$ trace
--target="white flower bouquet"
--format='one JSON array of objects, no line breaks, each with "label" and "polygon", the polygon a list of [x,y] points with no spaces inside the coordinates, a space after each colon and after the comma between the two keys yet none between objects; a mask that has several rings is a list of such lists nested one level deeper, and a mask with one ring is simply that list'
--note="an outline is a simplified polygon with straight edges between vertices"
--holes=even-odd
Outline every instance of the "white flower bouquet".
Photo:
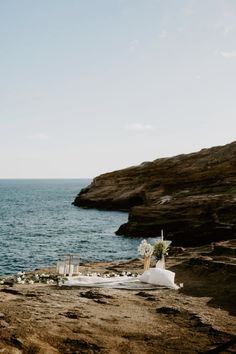
[{"label": "white flower bouquet", "polygon": [[150,266],[150,263],[151,257],[153,253],[154,247],[145,240],[143,240],[138,247],[138,251],[140,255],[144,257],[144,271],[148,270]]},{"label": "white flower bouquet", "polygon": [[153,253],[154,249],[155,248],[144,239],[140,244],[138,247],[138,251],[141,256],[146,257],[151,257]]}]

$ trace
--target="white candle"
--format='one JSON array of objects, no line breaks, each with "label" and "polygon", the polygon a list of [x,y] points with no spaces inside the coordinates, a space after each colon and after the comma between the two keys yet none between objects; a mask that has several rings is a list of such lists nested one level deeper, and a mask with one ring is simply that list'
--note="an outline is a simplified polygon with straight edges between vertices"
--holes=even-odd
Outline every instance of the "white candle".
[{"label": "white candle", "polygon": [[68,271],[70,277],[71,275],[72,277],[74,269],[74,265],[70,264],[69,267],[69,273]]}]

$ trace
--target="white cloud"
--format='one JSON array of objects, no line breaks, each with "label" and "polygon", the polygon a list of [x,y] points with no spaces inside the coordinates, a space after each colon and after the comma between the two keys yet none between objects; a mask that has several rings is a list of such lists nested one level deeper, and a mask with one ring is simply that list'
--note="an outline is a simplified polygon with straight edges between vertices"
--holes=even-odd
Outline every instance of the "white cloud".
[{"label": "white cloud", "polygon": [[188,17],[193,16],[195,12],[193,6],[194,8],[194,3],[192,4],[188,7],[183,8],[183,12],[184,16]]},{"label": "white cloud", "polygon": [[226,36],[227,35],[231,32],[234,31],[235,27],[234,25],[228,25],[224,27],[223,32]]},{"label": "white cloud", "polygon": [[[227,36],[236,30],[234,29],[236,28],[234,23],[230,24],[231,23],[224,24],[226,23],[217,23],[215,26],[217,30],[221,30],[219,31],[225,36]],[[230,18],[228,21],[229,22],[231,22]]]},{"label": "white cloud", "polygon": [[48,140],[50,138],[47,134],[43,133],[36,133],[31,135],[30,136],[29,134],[28,139],[33,140]]},{"label": "white cloud", "polygon": [[162,30],[160,34],[159,33],[159,37],[160,39],[164,39],[168,36],[168,32],[166,30]]},{"label": "white cloud", "polygon": [[227,59],[231,59],[236,58],[236,50],[228,52],[221,51],[220,53],[221,55],[222,56]]},{"label": "white cloud", "polygon": [[140,42],[138,42],[140,41],[136,39],[131,41],[129,46],[129,50],[132,52],[138,47]]},{"label": "white cloud", "polygon": [[136,131],[149,131],[154,129],[152,125],[150,124],[134,123],[130,123],[132,124],[128,124],[126,127],[127,130]]},{"label": "white cloud", "polygon": [[196,12],[196,10],[198,3],[197,5],[198,0],[189,0],[186,2],[186,6],[182,8],[183,15],[187,17],[193,16]]}]

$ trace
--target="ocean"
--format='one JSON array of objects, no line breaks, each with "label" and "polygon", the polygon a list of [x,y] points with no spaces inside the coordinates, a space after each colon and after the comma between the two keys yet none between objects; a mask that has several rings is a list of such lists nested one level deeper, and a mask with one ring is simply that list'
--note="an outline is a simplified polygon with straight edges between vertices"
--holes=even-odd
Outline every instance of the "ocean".
[{"label": "ocean", "polygon": [[25,271],[48,266],[54,266],[61,255],[68,253],[79,253],[81,262],[94,261],[110,261],[137,258],[137,248],[140,242],[140,238],[132,238],[114,235],[120,224],[127,222],[128,214],[124,212],[104,211],[93,209],[85,209],[76,207],[71,204],[81,189],[91,182],[87,179],[52,179],[44,180],[26,179],[12,180],[0,180],[0,275],[14,274],[20,271]]}]

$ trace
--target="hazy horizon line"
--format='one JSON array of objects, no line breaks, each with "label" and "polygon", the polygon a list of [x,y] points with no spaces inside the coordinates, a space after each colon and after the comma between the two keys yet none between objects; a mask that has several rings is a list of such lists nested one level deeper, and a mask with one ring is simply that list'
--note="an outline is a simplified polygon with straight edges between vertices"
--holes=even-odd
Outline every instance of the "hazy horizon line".
[{"label": "hazy horizon line", "polygon": [[0,177],[0,180],[85,180],[92,179],[95,177],[77,177],[79,178],[73,177],[40,177]]}]

